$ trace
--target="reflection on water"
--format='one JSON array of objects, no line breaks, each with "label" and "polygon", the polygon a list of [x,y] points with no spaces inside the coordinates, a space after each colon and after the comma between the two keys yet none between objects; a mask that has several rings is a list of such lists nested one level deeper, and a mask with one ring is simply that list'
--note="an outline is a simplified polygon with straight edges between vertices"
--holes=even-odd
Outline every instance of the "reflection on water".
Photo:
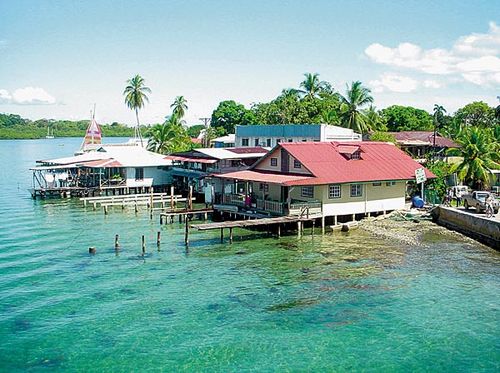
[{"label": "reflection on water", "polygon": [[[184,248],[182,225],[174,224],[160,227],[156,218],[151,221],[147,213],[113,211],[107,216],[90,208],[85,209],[75,200],[32,201],[26,191],[30,181],[29,167],[34,159],[62,156],[79,145],[79,139],[59,140],[65,147],[54,147],[46,141],[0,141],[0,157],[8,162],[9,170],[2,168],[0,178],[0,210],[3,218],[0,233],[0,371],[117,371],[165,370],[170,371],[242,371],[256,369],[266,371],[332,371],[475,370],[494,371],[499,369],[498,329],[499,253],[459,236],[424,224],[416,228],[424,244],[404,245],[395,240],[386,240],[360,230],[343,234],[274,238],[238,229],[234,236],[242,236],[232,245],[220,244],[216,233],[193,233],[189,253]],[[147,257],[140,257],[142,234],[147,236]],[[121,250],[117,254],[114,248],[114,234],[120,234]],[[156,249],[156,231],[162,229],[161,251]],[[89,245],[98,248],[95,257],[88,254]]]}]

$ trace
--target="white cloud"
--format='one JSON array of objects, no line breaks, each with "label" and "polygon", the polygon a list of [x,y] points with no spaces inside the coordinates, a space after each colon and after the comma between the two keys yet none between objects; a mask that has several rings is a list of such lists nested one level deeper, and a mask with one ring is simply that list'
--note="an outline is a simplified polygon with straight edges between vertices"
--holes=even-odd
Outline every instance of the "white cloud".
[{"label": "white cloud", "polygon": [[391,48],[378,43],[371,44],[365,50],[365,54],[374,62],[395,67],[404,68],[432,75],[450,75],[460,77],[464,80],[480,86],[491,85],[495,86],[500,84],[498,77],[500,70],[500,28],[491,21],[488,33],[483,34],[475,33],[460,37],[449,50],[440,48],[429,49],[425,50],[419,46],[408,42],[400,43],[396,48]]},{"label": "white cloud", "polygon": [[379,79],[375,80],[369,82],[369,85],[373,87],[374,92],[380,92],[389,91],[403,93],[411,92],[418,88],[418,81],[410,77],[387,73],[381,75]]},{"label": "white cloud", "polygon": [[425,88],[430,88],[437,89],[442,87],[442,84],[439,82],[435,80],[427,79],[428,80],[424,80],[422,84]]},{"label": "white cloud", "polygon": [[11,102],[12,97],[8,91],[3,89],[0,89],[0,104],[6,104]]},{"label": "white cloud", "polygon": [[48,93],[42,88],[36,87],[27,87],[23,88],[17,89],[11,94],[6,90],[0,88],[0,104],[6,104],[29,105],[52,105],[56,103],[56,99]]}]

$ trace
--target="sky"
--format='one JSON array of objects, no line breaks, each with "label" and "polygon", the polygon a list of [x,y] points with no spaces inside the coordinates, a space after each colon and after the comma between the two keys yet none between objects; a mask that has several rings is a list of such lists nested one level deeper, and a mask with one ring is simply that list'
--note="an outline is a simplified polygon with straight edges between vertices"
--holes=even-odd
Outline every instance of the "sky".
[{"label": "sky", "polygon": [[101,123],[119,122],[133,125],[135,114],[125,106],[122,93],[128,79],[139,73],[152,90],[149,102],[140,113],[141,123],[158,123],[171,113],[170,105],[179,94],[188,100],[187,123],[196,125],[201,117],[209,117],[221,100],[232,99],[249,107],[253,103],[271,101],[285,88],[298,87],[304,73],[317,73],[341,93],[345,92],[346,84],[358,80],[371,89],[378,110],[394,104],[410,105],[431,111],[434,104],[439,103],[451,113],[470,102],[482,100],[496,107],[500,93],[500,1],[429,1],[425,0],[319,1],[230,0],[226,1],[152,1],[0,0],[0,112],[19,114],[25,118],[87,119],[95,102],[97,120]]}]

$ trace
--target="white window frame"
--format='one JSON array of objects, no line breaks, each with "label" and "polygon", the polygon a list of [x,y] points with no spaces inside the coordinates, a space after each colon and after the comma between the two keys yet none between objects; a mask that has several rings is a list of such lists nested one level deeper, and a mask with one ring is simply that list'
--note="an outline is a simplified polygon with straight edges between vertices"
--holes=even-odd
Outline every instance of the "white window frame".
[{"label": "white window frame", "polygon": [[296,159],[295,158],[293,163],[294,165],[295,170],[296,169],[301,169],[302,167],[302,166],[301,162]]},{"label": "white window frame", "polygon": [[[270,158],[270,166],[273,167],[277,167],[278,165],[278,158],[274,157]],[[274,160],[274,165],[273,163]]]},{"label": "white window frame", "polygon": [[387,181],[386,184],[386,186],[392,186],[396,185],[396,182],[394,181]]},{"label": "white window frame", "polygon": [[341,190],[341,184],[330,184],[329,187],[329,199],[337,199],[341,198],[342,193]]},{"label": "white window frame", "polygon": [[301,187],[301,196],[305,198],[314,198],[314,186],[305,186]]},{"label": "white window frame", "polygon": [[374,182],[373,181],[372,186],[377,187],[382,186],[382,182]]},{"label": "white window frame", "polygon": [[[356,183],[358,184],[350,184],[350,197],[362,197],[363,195],[363,184]],[[353,193],[354,192],[356,193]]]},{"label": "white window frame", "polygon": [[249,146],[249,139],[247,138],[242,138],[242,145],[243,147],[248,146]]}]

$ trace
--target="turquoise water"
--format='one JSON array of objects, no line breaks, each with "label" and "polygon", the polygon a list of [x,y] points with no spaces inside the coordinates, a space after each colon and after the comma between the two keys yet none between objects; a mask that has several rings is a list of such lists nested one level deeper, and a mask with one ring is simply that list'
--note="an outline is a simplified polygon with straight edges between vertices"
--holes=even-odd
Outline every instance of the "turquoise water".
[{"label": "turquoise water", "polygon": [[[146,212],[114,211],[106,216],[73,200],[32,201],[27,191],[31,181],[30,167],[34,159],[69,155],[78,147],[80,139],[0,141],[1,172],[0,177],[0,370],[5,372],[82,371],[104,372],[117,371],[209,371],[234,372],[257,371],[496,371],[500,370],[499,283],[499,253],[446,232],[427,236],[427,246],[410,247],[372,237],[362,231],[344,235],[288,236],[279,240],[237,230],[234,245],[220,244],[217,233],[192,233],[189,251],[184,248],[182,227],[177,224],[159,227],[157,216],[151,221]],[[139,257],[141,234],[146,235],[148,256]],[[117,255],[113,248],[115,234],[119,233],[122,249]],[[155,240],[158,229],[162,229],[161,251],[157,250]],[[89,257],[88,246],[96,246],[98,254]]]}]

